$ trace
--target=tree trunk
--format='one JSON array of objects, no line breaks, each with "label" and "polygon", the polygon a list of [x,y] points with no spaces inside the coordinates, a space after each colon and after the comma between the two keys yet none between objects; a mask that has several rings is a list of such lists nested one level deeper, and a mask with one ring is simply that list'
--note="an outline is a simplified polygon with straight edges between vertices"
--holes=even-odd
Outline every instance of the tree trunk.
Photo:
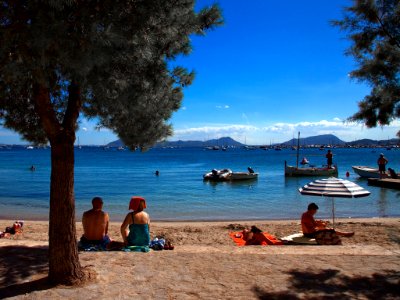
[{"label": "tree trunk", "polygon": [[51,173],[49,231],[49,280],[54,283],[69,284],[79,284],[85,279],[85,275],[79,261],[76,236],[75,213],[74,184],[74,143],[75,137],[74,133],[68,134],[64,131],[57,136],[57,138],[51,140]]}]

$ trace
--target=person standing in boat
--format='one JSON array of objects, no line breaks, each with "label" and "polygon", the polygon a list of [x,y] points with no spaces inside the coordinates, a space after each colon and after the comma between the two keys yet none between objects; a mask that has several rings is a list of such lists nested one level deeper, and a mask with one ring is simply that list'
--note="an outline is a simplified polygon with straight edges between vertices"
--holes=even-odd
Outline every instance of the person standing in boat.
[{"label": "person standing in boat", "polygon": [[331,150],[328,150],[327,154],[326,154],[328,169],[331,169],[332,168],[333,156],[333,152],[332,154]]},{"label": "person standing in boat", "polygon": [[381,153],[377,161],[378,166],[379,170],[380,178],[383,178],[386,171],[386,165],[388,162],[389,161],[385,158],[383,153]]}]

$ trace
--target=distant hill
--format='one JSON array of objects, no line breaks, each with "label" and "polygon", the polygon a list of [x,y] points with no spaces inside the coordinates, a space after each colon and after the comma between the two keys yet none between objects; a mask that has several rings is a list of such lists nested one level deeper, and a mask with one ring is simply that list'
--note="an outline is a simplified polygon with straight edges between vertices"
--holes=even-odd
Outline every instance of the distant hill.
[{"label": "distant hill", "polygon": [[[341,146],[347,144],[334,135],[330,134],[325,134],[327,135],[321,135],[303,138],[300,137],[300,141],[299,141],[301,146],[322,145],[336,145]],[[286,142],[282,143],[281,144],[281,145],[290,146],[297,146],[297,137],[296,139],[292,139]]]},{"label": "distant hill", "polygon": [[380,140],[362,139],[360,140],[358,140],[346,143],[348,145],[354,146],[355,145],[372,146],[376,146],[376,145],[380,146],[395,145],[399,145],[400,143],[400,139]]},{"label": "distant hill", "polygon": [[[400,139],[380,140],[363,139],[350,142],[346,142],[331,134],[327,134],[323,135],[301,138],[300,139],[300,146],[317,146],[321,145],[342,146],[375,146],[398,145],[400,144]],[[153,146],[154,148],[163,147],[205,147],[210,146],[243,147],[245,145],[229,137],[223,137],[218,139],[213,139],[205,141],[167,141],[158,143]],[[278,145],[286,147],[297,146],[297,138],[294,138]],[[110,143],[106,146],[113,147],[120,147],[125,145],[119,140]]]},{"label": "distant hill", "polygon": [[[229,137],[224,137],[217,139],[213,139],[205,141],[184,141],[180,140],[176,141],[166,141],[157,143],[153,146],[154,148],[165,147],[195,147],[218,146],[230,146],[239,147],[244,146],[244,145],[240,143]],[[107,146],[112,147],[119,147],[124,146],[124,145],[121,140],[117,140],[107,144]]]},{"label": "distant hill", "polygon": [[[345,142],[334,135],[330,134],[322,135],[300,138],[300,146],[325,146],[329,145],[333,146],[354,147],[381,147],[394,146],[396,147],[400,145],[400,139],[397,138],[382,140],[362,139],[349,142]],[[245,145],[229,137],[224,137],[217,139],[213,139],[205,141],[168,141],[160,142],[154,145],[153,148],[166,147],[207,147],[211,146],[230,147],[244,147]],[[277,143],[271,146],[278,146],[286,147],[297,146],[297,139],[294,138],[283,143]],[[121,140],[117,140],[109,143],[105,146],[112,147],[125,147]],[[0,149],[7,147],[25,148],[29,145],[16,145],[0,144]],[[266,147],[266,145],[258,145],[261,147]],[[81,145],[87,147],[91,145]]]}]

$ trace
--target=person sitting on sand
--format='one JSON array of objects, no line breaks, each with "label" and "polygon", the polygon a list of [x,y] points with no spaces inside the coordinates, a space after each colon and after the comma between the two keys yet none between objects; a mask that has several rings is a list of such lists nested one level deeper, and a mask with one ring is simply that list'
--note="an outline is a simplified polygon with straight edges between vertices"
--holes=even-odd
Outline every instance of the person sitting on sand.
[{"label": "person sitting on sand", "polygon": [[308,206],[308,210],[302,214],[301,221],[302,232],[305,237],[314,238],[321,232],[328,232],[335,233],[340,236],[349,237],[354,235],[354,232],[341,232],[331,228],[327,227],[328,223],[324,221],[320,220],[314,220],[314,216],[319,208],[315,203],[310,203]]},{"label": "person sitting on sand", "polygon": [[83,213],[82,221],[84,232],[83,236],[81,237],[80,242],[85,245],[98,245],[104,248],[109,244],[111,240],[108,235],[109,217],[108,213],[102,211],[103,205],[103,201],[101,197],[94,197],[92,200],[92,204],[93,208]]},{"label": "person sitting on sand", "polygon": [[251,226],[251,230],[245,229],[242,231],[243,239],[244,240],[246,241],[245,245],[259,245],[268,244],[272,245],[273,243],[263,235],[262,230],[258,228],[255,226]]},{"label": "person sitting on sand", "polygon": [[144,198],[137,196],[133,196],[130,201],[129,210],[133,210],[133,212],[128,213],[125,218],[121,226],[121,234],[125,245],[130,246],[149,246],[150,242],[150,218],[148,214],[144,210],[146,207],[146,202]]}]

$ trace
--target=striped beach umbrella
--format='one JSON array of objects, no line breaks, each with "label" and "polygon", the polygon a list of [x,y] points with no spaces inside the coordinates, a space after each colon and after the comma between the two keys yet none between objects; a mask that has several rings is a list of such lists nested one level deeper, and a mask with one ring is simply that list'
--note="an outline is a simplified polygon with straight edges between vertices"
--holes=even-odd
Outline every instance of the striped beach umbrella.
[{"label": "striped beach umbrella", "polygon": [[349,198],[367,197],[371,193],[355,183],[348,180],[341,179],[332,177],[325,179],[319,179],[311,182],[307,184],[301,188],[299,188],[299,192],[304,195],[317,196],[321,196],[328,197],[332,199],[332,208],[333,228],[334,226],[335,214],[334,197]]}]

